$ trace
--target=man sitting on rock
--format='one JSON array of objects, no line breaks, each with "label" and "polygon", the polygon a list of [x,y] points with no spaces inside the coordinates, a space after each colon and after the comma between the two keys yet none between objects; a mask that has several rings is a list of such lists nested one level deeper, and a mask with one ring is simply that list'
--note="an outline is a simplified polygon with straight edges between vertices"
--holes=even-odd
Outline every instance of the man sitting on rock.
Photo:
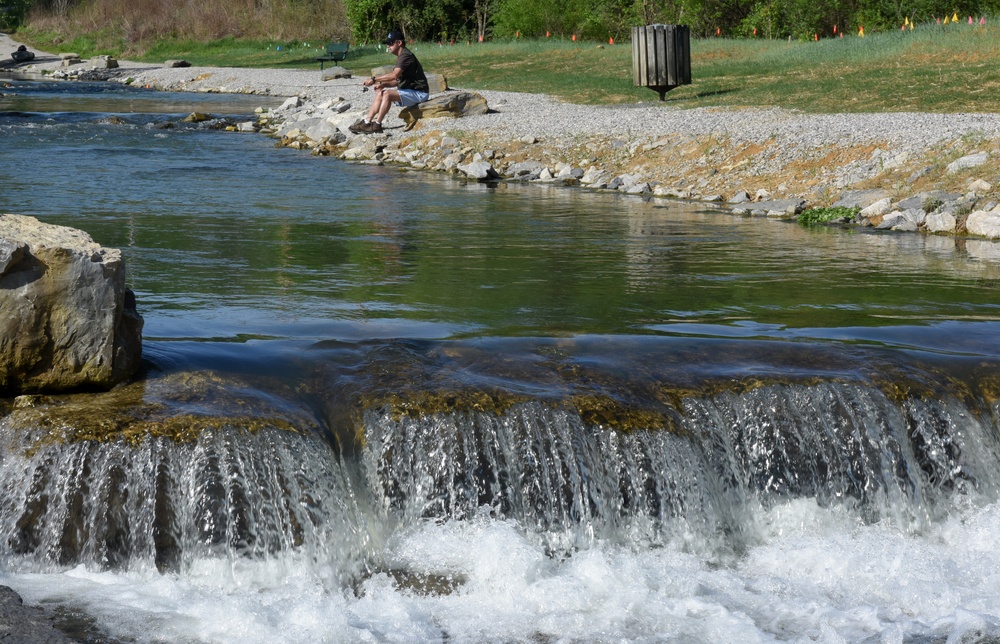
[{"label": "man sitting on rock", "polygon": [[427,100],[429,95],[428,81],[420,63],[414,54],[405,47],[403,34],[395,30],[389,32],[385,42],[390,53],[397,56],[395,67],[390,73],[378,76],[372,76],[363,82],[364,87],[374,86],[375,94],[368,116],[349,127],[350,131],[357,133],[383,133],[382,122],[393,103],[407,108]]}]

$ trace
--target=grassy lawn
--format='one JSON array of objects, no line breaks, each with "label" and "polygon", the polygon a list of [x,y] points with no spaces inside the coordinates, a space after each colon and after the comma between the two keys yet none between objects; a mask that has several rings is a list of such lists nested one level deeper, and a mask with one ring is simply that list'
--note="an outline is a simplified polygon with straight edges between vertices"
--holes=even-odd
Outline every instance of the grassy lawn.
[{"label": "grassy lawn", "polygon": [[[1000,27],[988,25],[922,25],[912,31],[805,42],[754,40],[706,39],[691,41],[693,84],[668,92],[664,105],[682,108],[721,106],[778,106],[812,112],[924,111],[946,113],[1000,111]],[[656,92],[632,86],[631,44],[531,40],[527,41],[443,45],[422,42],[411,46],[427,70],[446,75],[452,87],[546,93],[572,102],[616,104],[657,101]],[[82,55],[105,53],[152,63],[179,57],[198,65],[315,69],[324,43],[252,42],[227,39],[207,43],[164,41],[123,54],[84,38],[58,45],[46,43],[45,34],[18,33],[41,50],[76,51]],[[391,64],[392,57],[374,47],[353,47],[343,66],[365,77],[372,67]]]}]

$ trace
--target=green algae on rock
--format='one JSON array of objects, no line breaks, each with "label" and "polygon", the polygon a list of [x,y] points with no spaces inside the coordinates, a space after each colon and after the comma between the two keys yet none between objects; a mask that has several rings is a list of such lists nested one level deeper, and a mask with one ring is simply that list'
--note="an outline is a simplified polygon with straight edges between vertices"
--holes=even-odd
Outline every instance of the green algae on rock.
[{"label": "green algae on rock", "polygon": [[211,372],[183,372],[123,385],[109,392],[21,396],[13,400],[12,408],[0,421],[0,426],[9,431],[27,432],[32,438],[32,444],[38,446],[50,443],[85,441],[107,442],[121,441],[134,446],[149,438],[162,437],[181,443],[195,441],[206,430],[246,431],[255,432],[267,428],[300,433],[317,430],[318,423],[308,410],[295,408],[287,399],[280,400],[245,382]]}]

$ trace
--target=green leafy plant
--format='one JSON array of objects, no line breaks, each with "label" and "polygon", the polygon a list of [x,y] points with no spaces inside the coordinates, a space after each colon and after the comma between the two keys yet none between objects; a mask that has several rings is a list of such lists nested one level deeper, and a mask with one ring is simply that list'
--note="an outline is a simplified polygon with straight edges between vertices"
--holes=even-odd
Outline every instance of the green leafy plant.
[{"label": "green leafy plant", "polygon": [[859,211],[859,208],[843,207],[808,208],[798,216],[798,223],[805,225],[813,225],[847,221],[854,219]]}]

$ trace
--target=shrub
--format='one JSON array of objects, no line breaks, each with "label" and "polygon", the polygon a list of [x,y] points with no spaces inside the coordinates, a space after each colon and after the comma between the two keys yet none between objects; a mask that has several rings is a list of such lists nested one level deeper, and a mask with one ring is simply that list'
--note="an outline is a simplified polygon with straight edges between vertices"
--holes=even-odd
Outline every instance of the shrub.
[{"label": "shrub", "polygon": [[841,207],[827,207],[825,208],[818,208],[808,209],[802,212],[798,218],[798,223],[805,225],[813,225],[849,221],[855,218],[859,212],[859,208]]}]

